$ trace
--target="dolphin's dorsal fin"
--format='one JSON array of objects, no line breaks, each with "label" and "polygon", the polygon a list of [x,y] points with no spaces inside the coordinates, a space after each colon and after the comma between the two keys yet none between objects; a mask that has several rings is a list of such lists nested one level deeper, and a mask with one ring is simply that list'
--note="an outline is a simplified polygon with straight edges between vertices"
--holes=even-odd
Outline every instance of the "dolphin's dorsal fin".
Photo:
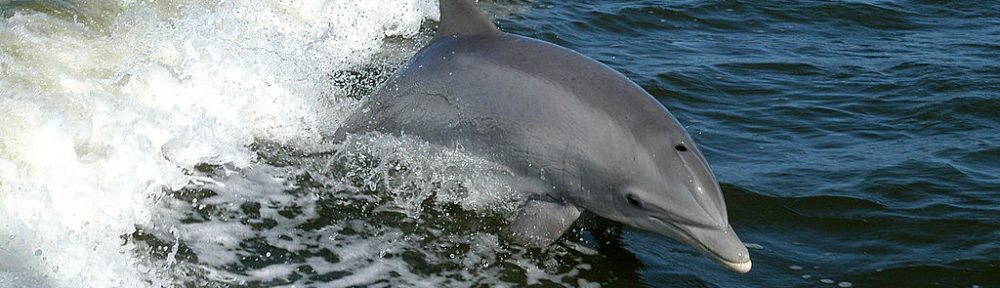
[{"label": "dolphin's dorsal fin", "polygon": [[440,20],[438,30],[435,37],[443,37],[457,35],[473,35],[492,34],[499,33],[498,29],[491,21],[489,17],[484,14],[469,0],[440,0]]}]

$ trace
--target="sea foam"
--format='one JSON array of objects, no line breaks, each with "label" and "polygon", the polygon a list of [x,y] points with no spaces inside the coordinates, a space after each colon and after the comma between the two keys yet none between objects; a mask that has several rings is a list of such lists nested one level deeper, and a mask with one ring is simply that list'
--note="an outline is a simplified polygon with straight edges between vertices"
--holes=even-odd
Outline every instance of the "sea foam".
[{"label": "sea foam", "polygon": [[[186,170],[200,163],[247,167],[257,159],[248,146],[258,140],[296,146],[319,142],[356,104],[329,83],[331,73],[368,62],[380,52],[385,37],[416,35],[423,20],[437,17],[434,1],[410,0],[382,1],[340,1],[273,1],[100,1],[83,6],[15,7],[0,23],[0,257],[0,286],[109,287],[157,286],[165,281],[156,271],[165,263],[148,262],[127,237],[139,226],[156,226],[152,212],[163,195],[198,180]],[[225,237],[234,233],[209,233],[212,242],[228,243]]]}]

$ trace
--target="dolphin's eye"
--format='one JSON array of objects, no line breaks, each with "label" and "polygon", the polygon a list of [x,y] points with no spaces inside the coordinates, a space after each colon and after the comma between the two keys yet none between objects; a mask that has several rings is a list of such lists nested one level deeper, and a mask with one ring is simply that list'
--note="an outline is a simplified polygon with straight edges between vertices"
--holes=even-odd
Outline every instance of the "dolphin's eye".
[{"label": "dolphin's eye", "polygon": [[675,147],[674,145],[675,150],[682,152],[688,151],[688,148],[684,145],[676,145]]},{"label": "dolphin's eye", "polygon": [[640,200],[633,194],[628,194],[627,196],[626,194],[626,199],[629,204],[636,207],[642,207],[642,204]]}]

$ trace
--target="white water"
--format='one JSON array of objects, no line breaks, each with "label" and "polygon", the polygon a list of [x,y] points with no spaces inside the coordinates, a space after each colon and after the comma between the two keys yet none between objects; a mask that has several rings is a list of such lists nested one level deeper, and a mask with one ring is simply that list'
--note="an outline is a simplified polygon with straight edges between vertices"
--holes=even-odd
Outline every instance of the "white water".
[{"label": "white water", "polygon": [[[224,164],[236,170],[253,167],[257,157],[247,147],[256,140],[305,147],[317,144],[355,104],[329,83],[331,72],[372,61],[387,36],[414,36],[422,21],[437,15],[434,0],[347,1],[138,1],[122,0],[59,8],[62,13],[21,9],[0,20],[0,287],[42,286],[63,287],[136,287],[169,285],[178,276],[160,272],[178,263],[154,261],[136,252],[137,243],[122,240],[139,227],[167,226],[175,220],[164,214],[164,192],[207,180],[183,172],[199,163]],[[233,245],[248,233],[245,226],[218,224],[199,232],[194,225],[160,229],[191,242]],[[223,264],[240,255],[219,247],[197,252],[209,264]],[[279,170],[262,169],[251,178],[282,187]],[[289,271],[259,270],[242,279],[264,279],[286,275]],[[231,195],[250,197],[278,189],[245,189]],[[364,283],[365,273],[357,273],[340,284]],[[232,279],[231,275],[207,275],[207,279]],[[164,248],[176,254],[176,247]]]},{"label": "white water", "polygon": [[[204,173],[183,191],[213,191],[208,197],[164,197],[154,209],[159,217],[152,225],[169,228],[143,230],[168,243],[140,247],[147,254],[171,254],[163,267],[169,277],[177,277],[177,271],[194,271],[194,282],[278,285],[343,287],[357,285],[381,287],[440,287],[469,286],[478,281],[504,286],[504,282],[498,279],[497,251],[502,251],[496,234],[471,231],[447,233],[430,222],[416,231],[392,224],[380,223],[377,218],[388,215],[406,215],[404,222],[419,223],[424,207],[419,204],[429,199],[441,203],[455,203],[470,211],[494,211],[509,213],[519,204],[517,196],[503,183],[505,171],[501,166],[449,149],[442,149],[409,137],[400,138],[374,135],[350,136],[344,143],[309,147],[320,151],[339,150],[333,158],[304,158],[294,165],[279,167],[252,165],[252,169],[227,169]],[[399,256],[407,252],[416,254],[426,264],[458,263],[467,268],[457,271],[443,271],[429,275],[416,271],[428,267],[415,267]],[[377,198],[390,199],[384,204],[359,214],[346,213],[346,219],[326,219],[318,206],[327,205],[326,209],[356,210],[358,205],[381,202]],[[306,174],[327,186],[318,193],[289,193],[299,189],[292,179]],[[535,278],[556,281],[567,275],[549,275],[526,259],[515,259],[511,263],[539,273]],[[179,250],[178,243],[183,243],[199,260],[194,264],[171,260]],[[324,280],[295,278],[302,266],[312,271],[298,274],[318,275],[344,273],[350,275]],[[439,247],[467,245],[471,248],[460,255],[441,253]],[[351,165],[367,162],[365,158],[382,159],[377,167],[355,167]],[[311,222],[334,220],[318,229],[301,227],[315,225]],[[249,213],[242,204],[260,204]],[[379,196],[363,192],[373,190],[382,185]],[[352,184],[349,178],[362,178],[359,186]],[[329,172],[337,169],[346,170],[346,175]],[[324,199],[347,204],[323,204]],[[281,215],[293,206],[297,213]],[[267,225],[272,220],[267,228],[257,229],[254,225]],[[456,282],[455,277],[467,280]]]}]

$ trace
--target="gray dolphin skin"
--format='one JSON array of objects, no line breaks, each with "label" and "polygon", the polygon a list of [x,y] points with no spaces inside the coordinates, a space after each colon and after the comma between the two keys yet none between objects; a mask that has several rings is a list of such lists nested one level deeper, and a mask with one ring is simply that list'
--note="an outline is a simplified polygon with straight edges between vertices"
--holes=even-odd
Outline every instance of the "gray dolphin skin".
[{"label": "gray dolphin skin", "polygon": [[729,270],[746,274],[751,268],[749,253],[730,226],[721,190],[710,168],[686,131],[663,106],[639,86],[611,68],[580,54],[547,42],[501,32],[474,4],[466,0],[440,0],[441,19],[437,35],[358,108],[334,135],[334,140],[343,140],[346,134],[381,133],[391,135],[410,135],[443,147],[462,147],[465,151],[506,166],[516,174],[510,183],[530,197],[504,232],[514,241],[530,246],[543,247],[557,240],[584,210],[612,220],[667,236],[688,244]]}]

